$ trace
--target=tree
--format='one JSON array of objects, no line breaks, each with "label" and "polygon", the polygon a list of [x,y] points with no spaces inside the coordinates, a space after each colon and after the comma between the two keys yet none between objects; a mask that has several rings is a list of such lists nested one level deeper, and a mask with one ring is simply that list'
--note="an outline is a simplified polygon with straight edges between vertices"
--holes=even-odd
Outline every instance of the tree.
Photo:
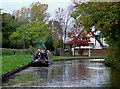
[{"label": "tree", "polygon": [[[54,45],[55,50],[58,46],[59,42],[59,41],[61,38],[62,33],[63,35],[61,26],[57,21],[53,20],[50,20],[48,24],[49,30],[48,34],[49,32],[48,36],[52,37]],[[61,43],[60,42],[60,44],[61,44]]]},{"label": "tree", "polygon": [[49,35],[46,39],[45,45],[47,49],[47,50],[54,51],[54,45],[53,38],[50,36]]},{"label": "tree", "polygon": [[19,10],[15,10],[14,9],[13,14],[18,20],[19,21],[20,21],[24,23],[25,22],[39,21],[43,22],[47,21],[49,17],[49,13],[46,12],[48,7],[48,5],[46,4],[42,4],[38,2],[34,2],[36,3],[32,3],[28,8],[24,7],[23,7]]},{"label": "tree", "polygon": [[66,37],[67,33],[66,35],[68,28],[68,24],[71,17],[71,15],[70,15],[72,11],[72,8],[70,8],[67,10],[66,10],[62,8],[58,8],[55,13],[55,22],[56,20],[59,24],[60,26],[61,24],[61,33],[62,33],[60,37],[60,41],[61,47],[60,45],[62,55],[64,51],[63,52],[64,48],[64,44],[66,40]]},{"label": "tree", "polygon": [[1,12],[2,8],[0,8],[0,48],[2,48],[2,16]]},{"label": "tree", "polygon": [[48,7],[48,5],[46,4],[42,4],[38,2],[34,2],[36,3],[32,3],[28,8],[24,7],[23,7],[19,10],[15,10],[13,13],[13,14],[16,18],[17,20],[23,24],[24,24],[23,27],[24,31],[23,29],[23,40],[24,38],[23,43],[23,48],[25,48],[25,43],[26,45],[25,41],[26,43],[25,36],[25,25],[26,23],[30,23],[36,21],[46,22],[48,20],[49,16],[48,12],[47,14],[46,11]]},{"label": "tree", "polygon": [[[9,38],[11,34],[15,31],[16,31],[17,27],[21,26],[20,25],[16,20],[15,17],[8,13],[3,13],[2,16],[2,46],[5,48],[9,48],[14,46],[12,42],[10,42]],[[9,45],[8,46],[8,44],[9,44]]]},{"label": "tree", "polygon": [[69,40],[68,43],[69,45],[75,47],[79,47],[79,49],[80,51],[80,47],[83,46],[89,46],[89,43],[87,42],[92,42],[90,40],[90,36],[88,36],[88,33],[83,29],[85,28],[79,28],[81,27],[73,29],[73,31],[68,33]]},{"label": "tree", "polygon": [[37,21],[46,22],[50,16],[49,13],[46,12],[48,7],[48,5],[46,4],[42,4],[38,2],[34,3],[33,2],[30,6],[30,14],[31,18],[30,16],[32,22],[33,21]]},{"label": "tree", "polygon": [[16,17],[17,21],[23,24],[23,30],[24,28],[23,33],[23,49],[25,49],[25,24],[29,22],[29,15],[30,9],[28,8],[22,7],[21,10],[19,10],[13,11],[13,15]]},{"label": "tree", "polygon": [[64,44],[66,40],[67,31],[69,30],[68,26],[71,18],[71,14],[73,9],[70,5],[67,10],[66,10],[62,8],[58,8],[55,13],[55,20],[58,21],[62,28],[62,33],[63,33],[61,38],[64,38]]},{"label": "tree", "polygon": [[120,63],[120,59],[118,58],[120,58],[119,54],[120,46],[120,40],[119,42],[120,36],[120,29],[119,31],[120,27],[119,28],[120,24],[120,19],[119,21],[120,15],[120,2],[92,2],[80,3],[74,2],[75,6],[74,5],[74,10],[72,14],[72,17],[76,20],[76,24],[82,26],[84,26],[87,31],[89,32],[93,29],[89,29],[93,26],[95,26],[96,31],[101,31],[101,36],[106,38],[106,41],[109,45],[109,54],[107,62],[109,63],[111,62],[116,65],[118,63]]},{"label": "tree", "polygon": [[[25,25],[25,33],[26,47],[27,48],[31,46],[35,46],[37,40],[38,41],[42,41],[42,40],[45,36],[48,30],[48,28],[47,24],[46,24],[42,22],[32,22]],[[14,44],[17,44],[22,46],[23,42],[22,44],[23,40],[23,25],[20,25],[22,26],[18,28],[16,32],[12,33],[11,38],[10,36],[10,40],[14,42]]]}]

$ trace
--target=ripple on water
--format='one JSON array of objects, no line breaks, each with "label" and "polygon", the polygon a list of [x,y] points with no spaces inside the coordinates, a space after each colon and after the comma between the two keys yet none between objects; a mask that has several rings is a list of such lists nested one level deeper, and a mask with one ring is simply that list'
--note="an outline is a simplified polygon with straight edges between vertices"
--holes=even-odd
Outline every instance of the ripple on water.
[{"label": "ripple on water", "polygon": [[88,69],[99,70],[109,70],[111,68],[101,67],[87,67]]}]

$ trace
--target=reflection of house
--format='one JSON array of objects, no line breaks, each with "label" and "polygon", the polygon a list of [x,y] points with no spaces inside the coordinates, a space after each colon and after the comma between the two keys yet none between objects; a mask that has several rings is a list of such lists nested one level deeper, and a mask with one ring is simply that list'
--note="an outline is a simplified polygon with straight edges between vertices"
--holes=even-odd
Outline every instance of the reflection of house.
[{"label": "reflection of house", "polygon": [[[107,50],[108,44],[106,44],[106,42],[105,42],[105,38],[100,38],[99,35],[94,35],[94,34],[90,37],[90,40],[91,42],[89,42],[89,46],[81,46],[79,50],[79,47],[74,47],[74,48],[72,48],[72,55],[87,55],[88,56],[88,55],[90,56],[90,55],[92,55],[92,56],[102,56],[102,55],[106,55],[106,51],[105,52],[103,52],[104,54],[101,53],[103,50]],[[92,51],[94,50],[94,52],[96,52],[96,54],[94,53],[93,54],[90,54],[90,49]],[[98,52],[98,50],[100,51]],[[93,55],[93,54],[95,54],[95,55]],[[89,34],[90,35],[90,34]],[[95,50],[96,50],[96,51]],[[98,53],[97,53],[98,52]],[[100,54],[99,53],[100,53]],[[97,55],[98,54],[98,55]]]}]

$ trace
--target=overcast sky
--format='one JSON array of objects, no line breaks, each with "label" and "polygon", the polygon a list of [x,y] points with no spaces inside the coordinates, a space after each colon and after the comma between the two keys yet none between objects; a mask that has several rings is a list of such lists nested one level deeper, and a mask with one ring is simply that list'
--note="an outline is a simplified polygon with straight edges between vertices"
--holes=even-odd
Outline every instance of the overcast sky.
[{"label": "overcast sky", "polygon": [[0,8],[3,8],[2,12],[4,12],[12,14],[13,10],[21,9],[23,6],[27,7],[31,4],[33,3],[31,2],[39,2],[43,4],[48,4],[48,11],[53,17],[54,15],[54,13],[57,8],[60,7],[67,9],[67,8],[71,3],[72,0],[0,0]]}]

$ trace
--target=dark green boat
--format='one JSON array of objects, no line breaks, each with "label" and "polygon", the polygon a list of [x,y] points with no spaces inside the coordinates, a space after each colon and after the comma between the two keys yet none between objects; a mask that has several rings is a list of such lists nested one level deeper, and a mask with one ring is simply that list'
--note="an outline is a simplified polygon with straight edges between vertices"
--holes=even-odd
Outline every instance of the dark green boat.
[{"label": "dark green boat", "polygon": [[33,60],[31,62],[31,66],[40,67],[47,67],[51,64],[53,63],[50,61],[50,60],[52,56],[51,57],[51,53],[48,49],[47,51],[45,47],[45,50],[41,50],[39,49],[35,52]]}]

